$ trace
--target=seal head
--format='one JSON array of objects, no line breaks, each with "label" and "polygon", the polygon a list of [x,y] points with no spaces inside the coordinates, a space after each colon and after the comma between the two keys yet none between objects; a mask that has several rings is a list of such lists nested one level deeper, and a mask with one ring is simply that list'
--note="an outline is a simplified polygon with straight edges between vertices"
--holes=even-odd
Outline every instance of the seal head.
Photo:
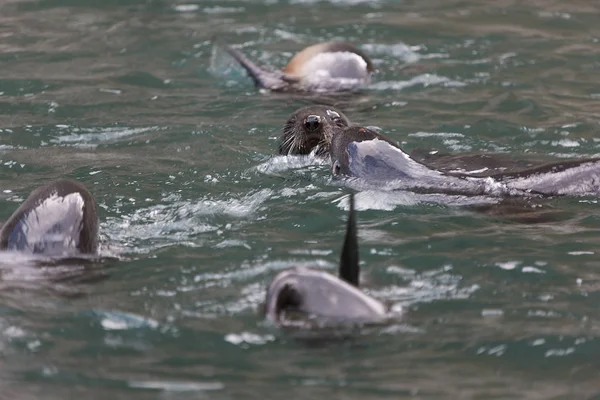
[{"label": "seal head", "polygon": [[[353,195],[350,199],[350,208],[344,244],[341,257],[339,271],[339,278],[323,271],[310,268],[294,268],[280,272],[270,284],[267,290],[265,309],[266,318],[281,326],[297,325],[306,327],[306,322],[311,322],[319,327],[344,324],[370,324],[383,322],[387,317],[387,309],[381,302],[365,294],[358,288],[359,282],[359,269],[358,248]],[[298,320],[298,325],[293,323]]]},{"label": "seal head", "polygon": [[98,222],[96,201],[83,184],[72,180],[60,179],[34,190],[21,206],[15,211],[4,225],[0,231],[0,249],[52,256],[69,256],[79,253],[89,254],[97,252],[98,240]]},{"label": "seal head", "polygon": [[349,121],[347,117],[340,111],[333,107],[321,105],[314,105],[305,107],[298,110],[291,115],[285,124],[282,131],[281,141],[279,147],[279,154],[286,155],[306,155],[311,153],[315,147],[317,147],[316,154],[324,154],[328,152],[335,128],[341,128],[348,127]]}]

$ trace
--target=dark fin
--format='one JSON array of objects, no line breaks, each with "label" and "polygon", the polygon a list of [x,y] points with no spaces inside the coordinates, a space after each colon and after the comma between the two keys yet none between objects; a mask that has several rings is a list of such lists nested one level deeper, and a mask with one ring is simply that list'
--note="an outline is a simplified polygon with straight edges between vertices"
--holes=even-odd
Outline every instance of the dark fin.
[{"label": "dark fin", "polygon": [[357,287],[359,286],[359,275],[360,271],[359,266],[359,251],[357,238],[356,221],[354,206],[354,194],[350,194],[349,200],[350,208],[348,216],[346,232],[345,238],[340,260],[339,277],[349,283]]},{"label": "dark fin", "polygon": [[248,73],[253,80],[256,86],[272,90],[284,90],[295,78],[287,75],[283,76],[282,72],[274,72],[268,71],[260,67],[240,52],[228,45],[223,43],[219,43]]}]

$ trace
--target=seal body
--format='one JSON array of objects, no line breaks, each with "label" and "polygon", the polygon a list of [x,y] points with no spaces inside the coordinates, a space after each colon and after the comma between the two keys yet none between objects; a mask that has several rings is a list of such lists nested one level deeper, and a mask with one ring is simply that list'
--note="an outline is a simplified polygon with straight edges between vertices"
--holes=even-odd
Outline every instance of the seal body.
[{"label": "seal body", "polygon": [[326,92],[349,91],[361,88],[370,83],[371,76],[375,71],[372,61],[365,53],[350,43],[333,41],[312,45],[302,50],[293,57],[283,70],[277,71],[271,71],[257,65],[240,52],[227,45],[224,46],[228,53],[238,61],[254,81],[256,86],[274,91],[293,91]]},{"label": "seal body", "polygon": [[344,242],[340,258],[339,277],[334,276],[326,272],[310,268],[304,268],[298,267],[280,272],[270,283],[267,290],[265,306],[265,314],[267,319],[280,326],[313,327],[320,327],[337,325],[372,324],[384,322],[388,317],[387,309],[381,302],[363,293],[359,288],[359,258],[353,195],[350,195],[350,206]]},{"label": "seal body", "polygon": [[347,117],[339,110],[333,107],[321,105],[314,105],[301,108],[296,111],[289,117],[282,130],[282,134],[278,152],[283,155],[307,155],[314,151],[320,155],[328,153],[333,136],[334,129],[348,127],[350,123]]},{"label": "seal body", "polygon": [[98,240],[98,222],[96,202],[84,185],[73,180],[61,179],[52,182],[33,191],[25,201],[9,218],[0,231],[0,249],[52,256],[70,256],[79,253],[89,254],[97,252]]},{"label": "seal body", "polygon": [[513,190],[525,191],[529,193],[551,196],[573,195],[580,196],[590,195],[595,196],[600,195],[600,158],[589,158],[578,160],[569,160],[551,163],[517,172],[504,174],[505,173],[490,175],[490,178],[503,183]]},{"label": "seal body", "polygon": [[266,317],[277,324],[285,325],[287,321],[293,321],[296,317],[304,324],[307,318],[318,326],[346,324],[369,324],[380,323],[386,319],[386,307],[380,302],[365,294],[354,286],[326,272],[309,268],[294,268],[279,273],[273,280],[268,288],[266,298]]},{"label": "seal body", "polygon": [[475,177],[468,174],[443,172],[431,168],[414,160],[398,146],[383,139],[377,133],[361,127],[338,129],[334,134],[331,149],[332,170],[334,174],[358,177],[369,183],[385,184],[390,189],[403,189],[424,192],[432,192],[453,194],[506,196],[524,196],[539,195],[543,196],[566,195],[600,195],[600,158],[564,161],[544,165],[509,173],[495,173],[482,177]]}]

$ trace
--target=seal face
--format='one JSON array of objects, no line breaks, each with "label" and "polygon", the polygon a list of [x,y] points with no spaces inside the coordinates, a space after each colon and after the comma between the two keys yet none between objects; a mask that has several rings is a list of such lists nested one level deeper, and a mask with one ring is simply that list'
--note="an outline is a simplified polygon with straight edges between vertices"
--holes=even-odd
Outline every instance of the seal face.
[{"label": "seal face", "polygon": [[371,60],[365,53],[350,43],[333,41],[312,45],[302,50],[293,57],[282,71],[271,71],[257,65],[238,51],[226,45],[223,46],[229,54],[239,62],[242,67],[246,70],[257,86],[274,91],[299,91],[322,92],[350,91],[363,87],[368,84],[375,69]]},{"label": "seal face", "polygon": [[279,154],[286,155],[305,155],[309,154],[317,147],[316,154],[322,155],[328,152],[335,128],[339,128],[348,127],[349,121],[343,113],[334,107],[319,105],[303,107],[293,113],[283,127],[280,145],[279,146]]},{"label": "seal face", "polygon": [[345,324],[370,324],[384,322],[387,318],[387,309],[382,303],[358,290],[359,280],[359,271],[358,248],[353,196],[351,194],[350,203],[350,209],[342,254],[340,259],[339,278],[323,271],[309,268],[295,268],[280,272],[269,285],[266,296],[265,309],[266,318],[271,321],[281,326],[312,327],[315,323],[318,327]]},{"label": "seal face", "polygon": [[1,249],[53,256],[66,256],[78,253],[93,253],[97,251],[98,239],[98,220],[95,200],[89,192],[80,182],[64,179],[51,182],[33,191],[25,201],[11,216],[0,231],[0,245]]}]

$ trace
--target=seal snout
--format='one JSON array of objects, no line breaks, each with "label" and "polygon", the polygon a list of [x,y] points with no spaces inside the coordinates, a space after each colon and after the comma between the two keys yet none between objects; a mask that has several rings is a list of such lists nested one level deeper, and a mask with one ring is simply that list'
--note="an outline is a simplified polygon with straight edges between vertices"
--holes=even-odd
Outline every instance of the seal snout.
[{"label": "seal snout", "polygon": [[320,126],[321,124],[321,117],[317,115],[310,115],[304,120],[304,125],[307,131],[311,132],[315,132]]},{"label": "seal snout", "polygon": [[341,127],[348,127],[349,121],[345,115],[340,111],[330,106],[318,105],[313,105],[296,110],[288,119],[283,128],[281,140],[279,147],[279,153],[283,155],[308,155],[316,149],[316,155],[323,155],[329,152],[329,148],[333,135],[333,129]]}]

